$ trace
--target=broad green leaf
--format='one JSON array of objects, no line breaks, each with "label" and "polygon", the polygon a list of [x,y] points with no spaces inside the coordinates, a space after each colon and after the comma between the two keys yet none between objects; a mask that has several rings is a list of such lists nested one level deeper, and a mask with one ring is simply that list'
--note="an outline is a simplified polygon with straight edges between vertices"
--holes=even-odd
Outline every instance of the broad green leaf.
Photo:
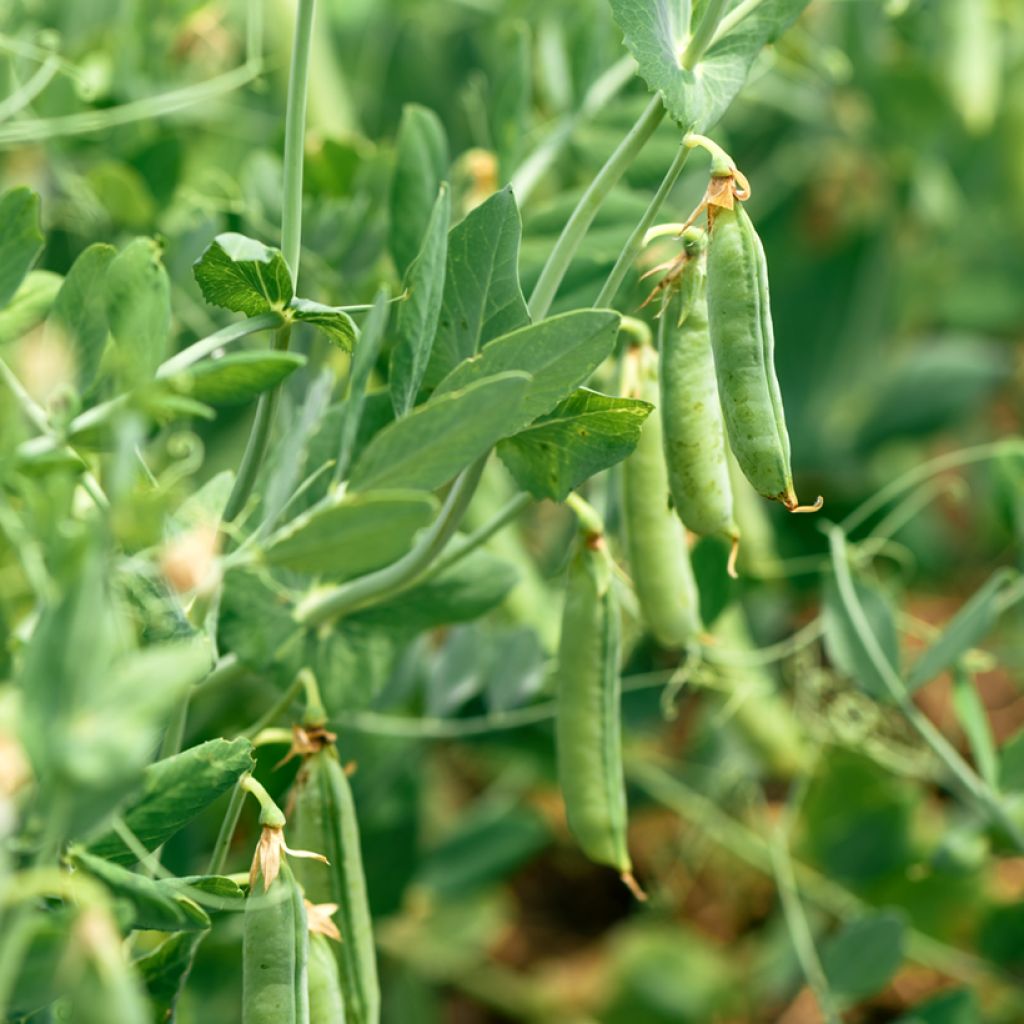
[{"label": "broad green leaf", "polygon": [[324,333],[331,342],[346,352],[352,352],[358,332],[350,315],[343,308],[324,305],[304,298],[293,298],[289,306],[289,313],[294,320],[312,325]]},{"label": "broad green leaf", "polygon": [[16,293],[24,278],[43,249],[44,239],[39,227],[39,197],[27,187],[18,187],[5,192],[0,198],[0,309],[6,306]]},{"label": "broad green leaf", "polygon": [[522,420],[521,410],[531,378],[523,372],[505,372],[478,380],[461,389],[437,396],[379,432],[368,445],[355,465],[350,480],[352,489],[364,491],[398,487],[433,490],[441,486],[496,444],[498,440],[518,430]]},{"label": "broad green leaf", "polygon": [[1008,568],[1002,568],[993,573],[951,619],[942,633],[918,659],[908,673],[907,686],[911,692],[943,672],[976,645],[991,631],[1001,611],[1000,598],[1007,584],[1018,578],[1018,573]]},{"label": "broad green leaf", "polygon": [[559,315],[515,331],[491,342],[477,355],[459,364],[437,387],[434,399],[498,373],[520,371],[530,374],[531,379],[521,404],[517,430],[524,428],[539,416],[549,413],[559,402],[587,380],[594,371],[614,350],[620,314],[604,310],[581,310]]},{"label": "broad green leaf", "polygon": [[170,937],[154,949],[134,962],[134,966],[145,984],[153,1015],[153,1021],[157,1024],[169,1024],[173,1021],[176,1003],[188,977],[198,945],[204,937],[203,933],[181,932]]},{"label": "broad green leaf", "polygon": [[[874,699],[891,700],[892,695],[883,675],[856,628],[849,609],[843,602],[835,577],[830,577],[823,586],[823,615],[825,649],[836,668]],[[880,588],[864,579],[855,579],[853,583],[856,597],[885,660],[898,676],[899,670],[899,641],[894,612],[888,598]]]},{"label": "broad green leaf", "polygon": [[382,287],[376,295],[373,306],[364,322],[359,343],[353,357],[349,378],[346,398],[342,411],[337,452],[338,464],[335,471],[337,479],[345,479],[353,456],[367,398],[367,386],[384,341],[389,318],[388,291]]},{"label": "broad green leaf", "polygon": [[388,602],[349,616],[350,621],[373,626],[400,626],[406,629],[418,631],[448,624],[472,621],[499,605],[519,580],[519,573],[513,565],[483,550],[477,550],[451,567]]},{"label": "broad green leaf", "polygon": [[210,917],[192,900],[176,893],[165,884],[129,870],[115,863],[77,848],[71,852],[70,859],[77,868],[91,874],[109,888],[115,897],[126,900],[132,908],[132,928],[165,931],[187,931],[204,930],[210,926]]},{"label": "broad green leaf", "polygon": [[[140,791],[128,800],[120,813],[128,827],[149,851],[159,847],[235,784],[240,776],[254,767],[252,743],[244,737],[231,740],[218,738],[188,749],[177,755],[155,762],[145,769]],[[134,863],[135,856],[115,833],[109,831],[89,843],[89,852],[120,864]]]},{"label": "broad green leaf", "polygon": [[977,1024],[982,1019],[976,998],[970,989],[960,989],[954,991],[944,992],[923,1002],[897,1019],[893,1024]]},{"label": "broad green leaf", "polygon": [[535,497],[563,501],[571,491],[595,474],[621,461],[633,451],[639,439],[642,425],[652,409],[650,404],[641,400],[612,397],[581,388],[523,431],[499,443],[498,454],[521,487]]},{"label": "broad green leaf", "polygon": [[196,364],[170,381],[172,386],[189,397],[198,401],[215,405],[227,405],[244,404],[263,392],[275,387],[288,376],[307,362],[305,356],[291,352],[270,350],[231,353],[216,359],[205,360]]},{"label": "broad green leaf", "polygon": [[60,968],[65,958],[72,926],[79,910],[66,906],[33,914],[29,923],[25,951],[22,957],[7,1008],[15,1016],[26,1015],[43,1007],[58,997],[62,990]]},{"label": "broad green leaf", "polygon": [[973,759],[979,773],[986,782],[994,788],[998,787],[998,759],[991,727],[985,706],[978,692],[974,678],[963,666],[957,665],[953,672],[953,703],[958,721],[966,736]]},{"label": "broad green leaf", "polygon": [[332,720],[342,721],[347,712],[371,706],[386,685],[405,644],[409,641],[411,634],[402,628],[371,626],[343,618],[332,631],[322,638],[314,653],[314,669],[325,705]]},{"label": "broad green leaf", "polygon": [[238,233],[228,232],[217,236],[194,264],[193,271],[205,300],[212,305],[253,316],[272,310],[283,310],[292,300],[293,288],[289,270],[280,250]]},{"label": "broad green leaf", "polygon": [[447,262],[442,309],[426,379],[428,386],[434,385],[463,360],[473,355],[488,342],[530,322],[518,275],[519,247],[522,229],[519,212],[511,189],[507,188],[492,196],[451,229],[448,240]]},{"label": "broad green leaf", "polygon": [[329,498],[294,519],[270,538],[263,556],[270,565],[296,571],[330,575],[335,578],[349,578],[384,566],[407,552],[416,533],[431,522],[439,504],[431,495],[415,491],[380,491]]},{"label": "broad green leaf", "polygon": [[526,21],[517,19],[501,26],[499,37],[502,72],[494,83],[494,93],[490,108],[492,134],[499,161],[500,179],[507,182],[515,169],[521,162],[530,137],[530,125],[533,75],[532,57],[533,43],[531,30]]},{"label": "broad green leaf", "polygon": [[86,393],[97,377],[108,336],[108,326],[105,293],[107,274],[117,252],[112,246],[97,242],[84,250],[73,263],[56,297],[53,309],[46,323],[47,333],[63,338],[71,345],[75,356],[79,388]]},{"label": "broad green leaf", "polygon": [[676,0],[611,0],[613,16],[624,36],[626,45],[637,61],[639,73],[650,89],[661,93],[668,113],[686,130],[708,131],[720,119],[744,84],[750,68],[763,46],[777,38],[808,4],[809,0],[766,0],[753,8],[717,42],[710,47],[692,70],[682,68],[682,58],[689,36],[689,27],[679,15],[680,7]]},{"label": "broad green leaf", "polygon": [[169,279],[161,261],[159,244],[150,238],[136,238],[111,261],[106,273],[107,321],[117,347],[117,365],[128,379],[146,381],[151,380],[166,354],[171,316]]},{"label": "broad green leaf", "polygon": [[[236,654],[241,661],[254,669],[267,669],[280,659],[283,649],[298,636],[298,628],[291,614],[294,597],[277,585],[267,572],[258,573],[239,568],[230,570],[225,576],[219,611],[218,637],[222,646]],[[257,621],[259,629],[252,628]]]},{"label": "broad green leaf", "polygon": [[389,385],[396,415],[402,416],[414,405],[428,365],[440,314],[444,283],[451,204],[449,189],[443,183],[432,210],[421,249],[406,275],[405,288],[408,294],[398,311],[396,344],[392,351],[389,376]]},{"label": "broad green leaf", "polygon": [[448,177],[449,157],[448,144],[444,128],[435,112],[416,104],[407,104],[403,108],[396,141],[395,167],[390,190],[390,223],[389,248],[399,275],[404,276],[420,249],[441,182]]},{"label": "broad green leaf", "polygon": [[46,317],[61,286],[62,279],[60,275],[46,270],[31,270],[25,277],[7,306],[0,310],[0,346],[20,338],[38,324]]},{"label": "broad green leaf", "polygon": [[855,920],[843,926],[839,932],[828,939],[821,948],[821,960],[830,988],[835,995],[849,1003],[857,1001],[878,992],[887,985],[903,962],[906,926],[902,916],[891,912],[882,912]]}]

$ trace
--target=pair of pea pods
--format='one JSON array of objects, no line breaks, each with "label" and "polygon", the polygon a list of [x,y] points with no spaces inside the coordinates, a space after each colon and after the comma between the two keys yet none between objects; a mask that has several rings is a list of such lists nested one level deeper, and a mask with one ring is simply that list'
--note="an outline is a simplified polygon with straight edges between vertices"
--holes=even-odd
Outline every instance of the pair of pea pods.
[{"label": "pair of pea pods", "polygon": [[[349,782],[333,745],[328,744],[305,759],[296,781],[295,798],[288,829],[290,840],[300,848],[324,853],[330,864],[298,859],[293,868],[284,860],[279,873],[265,892],[262,885],[254,887],[246,902],[243,947],[243,1024],[378,1024],[380,1000],[372,930],[360,850],[358,828]],[[338,944],[318,932],[309,933],[305,899],[314,904],[336,904],[342,941]]]}]

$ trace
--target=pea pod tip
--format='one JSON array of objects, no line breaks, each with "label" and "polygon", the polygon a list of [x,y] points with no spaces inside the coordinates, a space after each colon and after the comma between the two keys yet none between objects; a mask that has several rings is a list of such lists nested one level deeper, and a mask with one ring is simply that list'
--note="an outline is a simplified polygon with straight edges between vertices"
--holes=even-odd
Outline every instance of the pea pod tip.
[{"label": "pea pod tip", "polygon": [[620,871],[620,879],[626,886],[634,897],[640,902],[645,902],[649,899],[646,893],[639,884],[631,870]]}]

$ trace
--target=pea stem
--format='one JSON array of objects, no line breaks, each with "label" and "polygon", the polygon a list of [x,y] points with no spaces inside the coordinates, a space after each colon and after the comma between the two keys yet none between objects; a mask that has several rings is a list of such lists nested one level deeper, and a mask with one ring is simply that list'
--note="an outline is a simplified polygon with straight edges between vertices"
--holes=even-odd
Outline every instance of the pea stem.
[{"label": "pea stem", "polygon": [[573,512],[576,516],[581,529],[587,534],[594,537],[601,537],[604,533],[604,523],[597,511],[577,492],[573,492],[566,498],[565,503]]},{"label": "pea stem", "polygon": [[208,873],[215,875],[223,872],[230,846],[240,815],[246,793],[241,778],[232,791],[226,812],[221,824],[208,867]]},{"label": "pea stem", "polygon": [[259,821],[262,826],[272,828],[283,828],[286,822],[284,814],[263,786],[251,774],[247,774],[241,779],[239,784],[243,791],[254,797],[260,806],[260,814]]},{"label": "pea stem", "polygon": [[690,38],[681,59],[681,66],[685,69],[693,69],[713,41],[729,0],[708,0],[702,17]]}]

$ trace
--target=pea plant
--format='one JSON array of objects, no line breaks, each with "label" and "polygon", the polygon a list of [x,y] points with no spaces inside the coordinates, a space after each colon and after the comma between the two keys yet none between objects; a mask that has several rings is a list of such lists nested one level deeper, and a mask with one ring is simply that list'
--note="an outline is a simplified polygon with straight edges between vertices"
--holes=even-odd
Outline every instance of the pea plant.
[{"label": "pea plant", "polygon": [[[262,220],[231,206],[175,235],[79,245],[60,273],[41,262],[67,239],[42,234],[39,195],[18,184],[0,196],[0,540],[4,642],[0,662],[0,1020],[121,1022],[237,1020],[252,1024],[430,1019],[393,965],[410,965],[420,984],[461,986],[511,1020],[772,1020],[802,990],[823,1021],[839,1022],[911,962],[954,982],[986,977],[1004,1021],[1021,1008],[1000,969],[903,911],[899,897],[804,863],[856,840],[802,824],[807,807],[831,799],[821,764],[839,747],[847,785],[880,809],[873,828],[896,830],[902,804],[887,788],[898,748],[918,765],[916,778],[942,788],[988,857],[1024,855],[1024,818],[1000,780],[1000,759],[973,681],[984,639],[1024,596],[1020,574],[1000,566],[908,665],[900,652],[900,617],[876,565],[946,471],[1022,454],[1016,440],[965,448],[916,465],[836,520],[829,506],[795,470],[775,357],[769,258],[755,224],[758,178],[741,170],[717,129],[736,98],[808,6],[808,0],[609,0],[616,32],[628,53],[596,75],[584,97],[523,150],[503,113],[523,98],[493,95],[495,152],[478,147],[451,158],[445,125],[427,106],[405,105],[392,147],[366,166],[360,202],[320,206],[356,159],[306,126],[324,91],[316,46],[328,41],[313,0],[297,0],[284,107],[283,154],[247,168],[247,183],[267,200]],[[624,918],[665,922],[670,872],[636,840],[652,806],[689,821],[777,891],[785,950],[755,1002],[716,965],[653,1015],[583,1006],[473,956],[489,943],[463,898],[555,844]],[[514,758],[490,806],[437,847],[409,904],[386,904],[391,860],[416,837],[382,826],[399,798],[391,740],[410,739],[429,773],[426,742],[481,736],[484,761],[501,762],[503,737],[533,727],[545,812],[520,807]],[[244,65],[212,81],[131,103],[34,118],[30,106],[63,66],[55,48],[0,106],[0,145],[74,137],[200,105],[263,75],[261,16],[252,5]],[[657,722],[685,727],[684,694],[698,688],[723,697],[719,718],[759,760],[759,777],[735,814],[683,764],[622,713],[634,691],[657,690]],[[773,580],[775,509],[820,543],[821,597],[799,630],[758,648],[741,601],[747,581]],[[645,95],[638,116],[573,201],[552,204],[536,240],[521,217],[584,123],[627,88]],[[673,144],[595,282],[577,270],[652,138]],[[895,739],[863,757],[832,717],[800,712],[808,678],[830,679],[828,699],[877,716]],[[952,743],[912,697],[917,689],[950,670],[967,750]],[[905,1021],[975,1020],[971,989],[951,989]],[[542,522],[556,598],[522,539],[523,522]],[[93,189],[128,205],[135,180],[106,170]],[[230,995],[204,1010],[207,956]],[[779,690],[770,665],[796,666],[798,701]],[[705,188],[680,206],[683,180]],[[522,25],[506,60],[525,51]],[[367,845],[367,819],[385,840]]]}]

